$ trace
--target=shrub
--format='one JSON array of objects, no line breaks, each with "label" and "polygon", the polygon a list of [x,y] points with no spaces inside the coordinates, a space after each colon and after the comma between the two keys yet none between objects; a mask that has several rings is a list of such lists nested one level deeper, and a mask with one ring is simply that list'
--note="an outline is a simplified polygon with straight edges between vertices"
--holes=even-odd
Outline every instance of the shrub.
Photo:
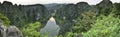
[{"label": "shrub", "polygon": [[0,12],[0,18],[3,22],[5,26],[9,26],[10,22],[8,18],[2,14]]},{"label": "shrub", "polygon": [[32,23],[28,24],[28,26],[23,27],[22,31],[24,36],[25,37],[42,37],[44,35],[41,35],[39,30],[37,29],[40,28],[41,24],[38,22],[34,22],[36,23]]},{"label": "shrub", "polygon": [[100,15],[102,16],[99,16],[95,22],[92,26],[92,27],[88,32],[84,33],[82,33],[84,37],[120,37],[120,31],[119,33],[120,27],[120,19],[118,18],[113,17],[113,15],[106,16]]},{"label": "shrub", "polygon": [[72,31],[73,29],[73,33],[74,32],[78,33],[88,31],[91,27],[92,22],[93,23],[95,19],[96,13],[92,12],[86,12],[80,15],[82,15],[82,18],[78,17],[77,22],[73,27]]}]

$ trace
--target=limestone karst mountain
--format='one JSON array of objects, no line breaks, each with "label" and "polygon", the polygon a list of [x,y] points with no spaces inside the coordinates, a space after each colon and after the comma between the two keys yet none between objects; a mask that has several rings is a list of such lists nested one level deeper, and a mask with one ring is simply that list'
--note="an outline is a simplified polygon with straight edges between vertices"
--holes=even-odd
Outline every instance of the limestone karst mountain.
[{"label": "limestone karst mountain", "polygon": [[[113,3],[109,0],[104,0],[102,1],[98,4],[96,5],[92,5],[92,6],[85,2],[80,2],[76,4],[64,4],[56,5],[53,7],[48,7],[51,5],[34,4],[36,5],[13,5],[11,2],[5,1],[2,3],[0,3],[0,13],[4,14],[6,16],[10,19],[11,23],[11,25],[15,25],[21,27],[27,23],[35,22],[38,21],[42,23],[42,27],[44,27],[49,19],[50,17],[54,17],[56,21],[57,25],[61,26],[60,27],[60,34],[63,34],[68,31],[71,31],[71,26],[75,24],[77,20],[76,21],[77,17],[83,18],[81,16],[81,14],[85,12],[90,12],[88,11],[93,12],[94,12],[99,14],[104,12],[106,16],[108,13],[109,15],[109,11],[110,13],[113,7]],[[51,15],[54,14],[56,15]]]},{"label": "limestone karst mountain", "polygon": [[[111,12],[113,7],[113,3],[109,0],[105,0],[101,1],[98,5],[97,3],[96,7],[99,11],[97,12],[100,13],[101,13],[107,15]],[[103,12],[104,12],[105,13],[103,13]]]},{"label": "limestone karst mountain", "polygon": [[[50,13],[48,13],[45,7],[46,6],[40,5],[42,4],[28,5],[13,5],[11,2],[5,1],[1,4],[0,5],[0,9],[1,13],[8,17],[10,19],[11,23],[11,25],[16,25],[16,23],[18,27],[19,25],[19,27],[26,23],[34,22],[37,21],[41,21],[43,25],[46,21],[47,23],[47,19],[48,17],[49,19]],[[44,22],[43,23],[43,21],[44,21]]]}]

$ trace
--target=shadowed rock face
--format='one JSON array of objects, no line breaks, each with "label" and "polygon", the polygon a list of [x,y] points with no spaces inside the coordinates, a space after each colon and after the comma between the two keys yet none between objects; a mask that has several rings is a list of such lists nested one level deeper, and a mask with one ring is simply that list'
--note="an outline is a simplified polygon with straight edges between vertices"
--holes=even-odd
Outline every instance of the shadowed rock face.
[{"label": "shadowed rock face", "polygon": [[0,36],[3,37],[3,35],[0,30]]}]

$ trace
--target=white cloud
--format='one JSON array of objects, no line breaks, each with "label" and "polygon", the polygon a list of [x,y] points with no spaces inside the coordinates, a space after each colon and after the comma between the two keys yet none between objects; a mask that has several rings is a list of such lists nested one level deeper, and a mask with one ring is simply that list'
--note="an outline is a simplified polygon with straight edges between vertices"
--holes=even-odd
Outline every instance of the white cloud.
[{"label": "white cloud", "polygon": [[[8,1],[10,1],[15,4],[15,3],[20,4],[26,5],[27,4],[37,4],[38,3],[43,4],[56,3],[73,3],[82,2],[80,1],[88,2],[90,4],[96,4],[100,2],[101,1],[103,0],[6,0]],[[120,0],[110,0],[113,2],[120,2]],[[6,1],[5,0],[0,0],[0,2]]]},{"label": "white cloud", "polygon": [[111,0],[113,3],[118,2],[120,3],[120,0]]}]

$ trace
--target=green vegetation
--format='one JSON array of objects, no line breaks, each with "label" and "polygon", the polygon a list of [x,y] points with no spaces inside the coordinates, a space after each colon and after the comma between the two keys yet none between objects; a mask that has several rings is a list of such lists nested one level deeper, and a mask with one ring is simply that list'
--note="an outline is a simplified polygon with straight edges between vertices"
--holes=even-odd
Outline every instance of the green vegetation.
[{"label": "green vegetation", "polygon": [[84,33],[83,32],[84,37],[120,37],[120,31],[119,33],[120,27],[119,29],[120,23],[120,19],[118,18],[116,18],[111,15],[107,16],[101,16],[103,15],[99,16],[95,22],[92,26],[92,27],[88,32]]},{"label": "green vegetation", "polygon": [[86,12],[82,14],[82,19],[79,17],[78,16],[77,22],[73,27],[73,31],[77,33],[79,32],[83,32],[88,31],[91,27],[92,22],[93,23],[95,19],[96,13],[92,12]]},{"label": "green vegetation", "polygon": [[40,37],[40,32],[36,29],[38,28],[42,25],[38,22],[35,23],[31,23],[28,25],[29,26],[23,27],[22,31],[24,35],[24,37]]},{"label": "green vegetation", "polygon": [[44,26],[45,26],[46,22],[47,22],[49,17],[54,17],[56,22],[61,28],[60,32],[59,30],[59,35],[54,37],[80,37],[78,36],[87,37],[120,37],[120,3],[114,3],[113,5],[113,3],[109,1],[107,2],[108,1],[104,1],[99,4],[91,6],[84,2],[76,4],[69,4],[60,8],[60,11],[59,8],[56,10],[52,10],[55,12],[51,13],[53,12],[49,13],[47,13],[47,11],[44,6],[38,6],[40,5],[32,6],[21,6],[23,5],[19,6],[11,5],[1,4],[0,9],[1,13],[0,11],[0,19],[4,21],[3,22],[5,26],[14,25],[18,27],[22,32],[24,37],[51,37],[47,35],[45,35],[40,33],[40,29]]},{"label": "green vegetation", "polygon": [[[83,37],[120,37],[120,32],[119,32],[120,29],[119,27],[120,27],[119,23],[120,24],[120,19],[118,17],[114,17],[113,14],[110,14],[111,15],[105,16],[105,15],[100,15],[100,16],[96,17],[96,19],[94,19],[96,21],[92,22],[92,24],[88,24],[89,26],[88,26],[90,29],[87,29],[87,26],[83,26],[86,25],[86,23],[83,24],[80,24],[80,23],[83,23],[81,22],[79,23],[79,25],[78,24],[77,25],[73,26],[73,28],[74,29],[73,32],[68,32],[65,34],[65,36],[62,36],[62,35],[58,36],[58,37],[76,37],[79,36],[80,34],[83,34],[81,36],[83,35]],[[22,30],[25,37],[49,37],[45,35],[40,34],[39,30],[37,31],[37,28],[39,28],[40,27],[40,23],[39,22],[36,22],[36,23],[30,23],[29,26],[23,27],[23,30]],[[89,21],[86,20],[89,23],[90,20]],[[85,30],[86,32],[83,31]],[[87,12],[85,14],[87,14]],[[92,14],[92,13],[91,13]],[[94,13],[93,13],[94,14]],[[85,18],[84,19],[85,19]],[[85,30],[86,29],[86,30]],[[57,36],[56,36],[57,37]]]},{"label": "green vegetation", "polygon": [[3,22],[5,26],[9,26],[10,22],[8,18],[2,14],[0,12],[0,18]]},{"label": "green vegetation", "polygon": [[[107,16],[103,15],[101,15],[96,18],[95,22],[92,22],[94,23],[89,26],[91,26],[90,30],[87,30],[87,32],[81,31],[82,30],[85,28],[87,28],[87,26],[84,26],[81,24],[75,26],[74,30],[76,29],[76,31],[73,31],[75,33],[71,33],[71,31],[68,35],[67,33],[67,36],[72,36],[72,37],[77,35],[80,34],[84,35],[82,36],[85,37],[120,37],[120,31],[119,33],[120,27],[120,21],[119,17],[114,17],[113,14],[111,14]],[[77,34],[75,34],[76,32]],[[84,25],[85,25],[85,24],[84,23]],[[79,25],[80,25],[80,26],[79,27]]]},{"label": "green vegetation", "polygon": [[77,24],[76,22],[74,26],[73,24],[72,31],[73,32],[66,33],[66,35],[64,36],[68,37],[66,36],[71,37],[75,37],[81,35],[79,34],[83,34],[80,36],[87,37],[120,37],[120,31],[119,33],[120,27],[120,21],[119,12],[119,8],[115,7],[118,6],[116,2],[116,6],[115,4],[114,7],[110,13],[109,11],[109,15],[108,13],[106,17],[106,13],[105,15],[104,11],[100,14],[99,15],[93,12],[86,12],[82,14],[81,13],[82,18],[78,17],[77,22]]}]

